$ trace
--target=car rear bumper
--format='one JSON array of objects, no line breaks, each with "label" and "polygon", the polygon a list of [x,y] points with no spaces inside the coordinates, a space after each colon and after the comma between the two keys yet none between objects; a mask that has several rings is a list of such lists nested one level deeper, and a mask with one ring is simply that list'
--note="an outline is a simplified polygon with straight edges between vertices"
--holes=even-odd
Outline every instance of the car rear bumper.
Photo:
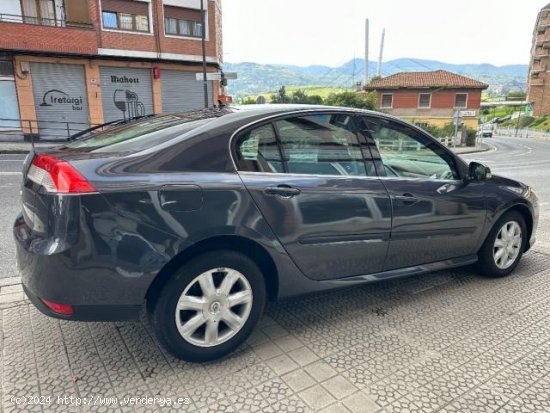
[{"label": "car rear bumper", "polygon": [[70,315],[64,315],[55,312],[45,305],[37,295],[30,291],[27,286],[23,283],[23,289],[28,298],[39,311],[48,316],[60,319],[78,321],[117,321],[134,320],[138,318],[142,310],[143,306],[97,305],[81,305],[73,306],[73,313]]},{"label": "car rear bumper", "polygon": [[[27,225],[23,217],[19,216],[15,221],[14,228],[17,262],[24,290],[31,301],[42,313],[56,318],[72,320],[109,321],[134,319],[138,317],[143,306],[146,292],[156,273],[152,271],[136,271],[135,267],[131,268],[108,249],[101,247],[92,231],[88,230],[85,236],[81,230],[77,242],[73,245],[54,239],[39,238]],[[55,313],[43,303],[41,299],[61,304],[72,305],[74,314],[68,316]]]}]

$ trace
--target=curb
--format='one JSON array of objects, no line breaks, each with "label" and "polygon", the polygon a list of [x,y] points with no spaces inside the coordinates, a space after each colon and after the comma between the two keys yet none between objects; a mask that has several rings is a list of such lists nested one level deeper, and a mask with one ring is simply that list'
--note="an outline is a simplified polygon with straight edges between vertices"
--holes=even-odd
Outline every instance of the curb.
[{"label": "curb", "polygon": [[5,150],[0,150],[0,154],[23,154],[25,155],[29,153],[30,152],[30,148],[29,150],[17,149],[11,150],[7,150],[3,149]]},{"label": "curb", "polygon": [[486,152],[492,149],[493,148],[489,145],[484,143],[477,147],[473,148],[462,151],[456,151],[453,149],[462,149],[460,148],[450,148],[455,154],[459,155],[475,153]]}]

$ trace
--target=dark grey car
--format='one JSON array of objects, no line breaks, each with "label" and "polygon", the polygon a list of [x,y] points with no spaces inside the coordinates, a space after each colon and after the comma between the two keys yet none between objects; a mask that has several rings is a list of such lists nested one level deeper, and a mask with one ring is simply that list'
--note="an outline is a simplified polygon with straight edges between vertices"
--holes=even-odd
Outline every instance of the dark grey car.
[{"label": "dark grey car", "polygon": [[70,320],[120,320],[136,318],[145,305],[160,341],[176,356],[196,362],[224,356],[245,340],[260,319],[266,300],[476,263],[483,275],[507,276],[534,242],[538,216],[537,198],[528,186],[505,178],[492,176],[488,168],[475,162],[469,165],[423,131],[397,119],[378,113],[344,108],[265,105],[159,116],[106,130],[48,152],[35,151],[28,156],[23,173],[22,212],[13,226],[24,289],[34,304],[47,315]]}]

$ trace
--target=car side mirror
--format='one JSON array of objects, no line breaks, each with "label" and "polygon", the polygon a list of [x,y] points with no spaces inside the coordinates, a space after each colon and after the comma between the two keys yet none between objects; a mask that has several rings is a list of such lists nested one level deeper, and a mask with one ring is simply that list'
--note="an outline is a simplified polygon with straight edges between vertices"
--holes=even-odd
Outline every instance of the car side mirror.
[{"label": "car side mirror", "polygon": [[475,181],[479,181],[483,180],[490,179],[492,175],[490,168],[480,163],[476,162],[471,162],[469,165],[469,171],[468,175],[469,179]]}]

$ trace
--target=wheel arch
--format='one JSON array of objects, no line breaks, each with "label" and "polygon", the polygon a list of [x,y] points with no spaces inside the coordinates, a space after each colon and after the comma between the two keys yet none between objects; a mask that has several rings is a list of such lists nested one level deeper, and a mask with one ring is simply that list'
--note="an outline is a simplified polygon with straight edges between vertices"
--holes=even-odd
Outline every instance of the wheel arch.
[{"label": "wheel arch", "polygon": [[266,286],[267,296],[270,301],[274,301],[278,297],[279,281],[277,267],[272,257],[264,247],[255,241],[245,237],[237,235],[220,235],[200,241],[185,249],[172,258],[158,273],[147,290],[145,297],[148,309],[152,309],[162,288],[172,275],[187,262],[193,258],[206,252],[217,250],[227,250],[237,252],[246,256],[256,263],[262,272]]},{"label": "wheel arch", "polygon": [[516,204],[506,210],[504,213],[507,213],[511,211],[516,211],[522,215],[525,221],[527,228],[527,234],[524,252],[529,250],[530,246],[529,243],[533,230],[533,217],[530,210],[528,206],[523,204]]},{"label": "wheel arch", "polygon": [[484,238],[480,248],[483,246],[493,227],[498,221],[502,217],[506,214],[510,212],[515,211],[519,213],[524,219],[527,227],[527,235],[524,253],[530,249],[529,241],[531,237],[533,231],[533,227],[534,223],[533,218],[531,211],[527,205],[522,203],[516,203],[505,208],[496,216],[491,226],[488,230]]}]

